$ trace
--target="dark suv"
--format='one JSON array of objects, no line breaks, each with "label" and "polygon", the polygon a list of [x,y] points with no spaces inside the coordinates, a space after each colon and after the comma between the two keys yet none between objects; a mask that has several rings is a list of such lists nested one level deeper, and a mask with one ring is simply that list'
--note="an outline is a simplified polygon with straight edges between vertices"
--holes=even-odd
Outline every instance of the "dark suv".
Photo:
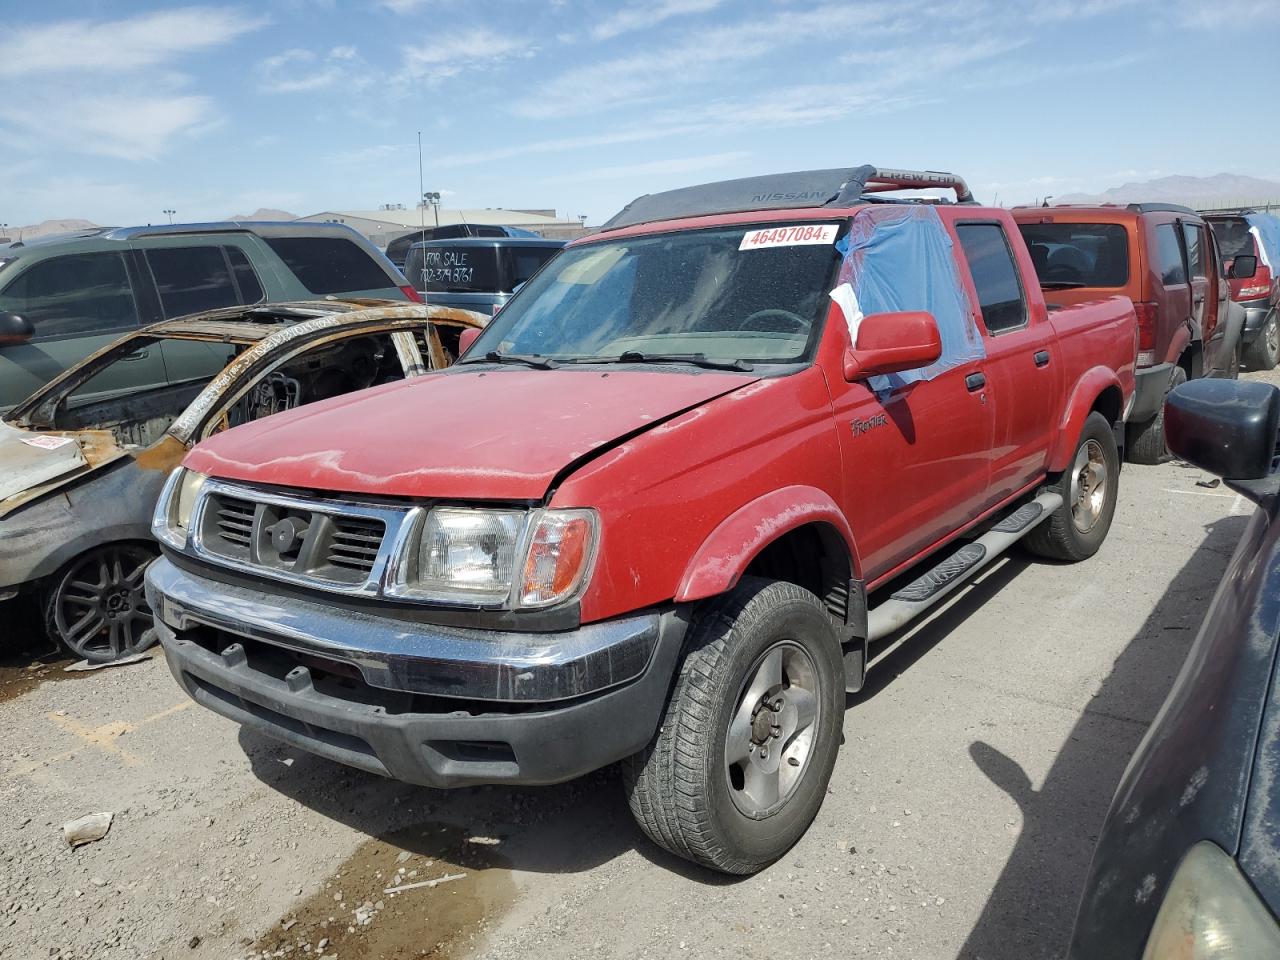
[{"label": "dark suv", "polygon": [[[207,310],[263,302],[300,301],[340,297],[417,300],[416,292],[374,246],[352,229],[340,224],[231,222],[100,229],[13,244],[0,250],[0,411],[9,408],[94,351],[114,342],[120,335],[149,324]],[[107,388],[124,390],[164,383],[190,360],[166,350],[142,350]]]},{"label": "dark suv", "polygon": [[505,304],[513,292],[565,246],[564,241],[535,238],[502,238],[474,237],[416,243],[410,248],[405,267],[405,274],[428,303],[470,310],[492,316]]}]

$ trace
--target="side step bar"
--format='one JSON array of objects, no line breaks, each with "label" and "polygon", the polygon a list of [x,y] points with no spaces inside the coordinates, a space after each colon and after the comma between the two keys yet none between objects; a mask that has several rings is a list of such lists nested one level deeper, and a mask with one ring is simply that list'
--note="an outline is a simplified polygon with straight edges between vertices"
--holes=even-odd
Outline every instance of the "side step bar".
[{"label": "side step bar", "polygon": [[963,546],[931,567],[909,584],[895,591],[891,597],[868,611],[868,643],[880,640],[921,615],[948,596],[953,590],[992,562],[1063,505],[1058,493],[1045,492],[1003,518],[978,539]]}]

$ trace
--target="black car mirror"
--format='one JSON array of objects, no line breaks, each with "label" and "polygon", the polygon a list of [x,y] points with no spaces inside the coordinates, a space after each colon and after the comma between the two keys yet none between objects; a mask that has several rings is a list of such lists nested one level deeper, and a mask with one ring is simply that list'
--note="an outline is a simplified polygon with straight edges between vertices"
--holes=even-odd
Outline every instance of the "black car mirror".
[{"label": "black car mirror", "polygon": [[1241,254],[1234,257],[1229,273],[1229,279],[1248,279],[1254,277],[1257,271],[1258,256]]},{"label": "black car mirror", "polygon": [[1176,456],[1193,465],[1230,480],[1243,481],[1265,478],[1271,473],[1280,427],[1280,389],[1262,382],[1219,379],[1198,379],[1181,384],[1169,394],[1165,402],[1164,427],[1168,448]]},{"label": "black car mirror", "polygon": [[21,344],[29,341],[34,335],[34,329],[29,321],[16,313],[0,311],[0,346],[5,346]]}]

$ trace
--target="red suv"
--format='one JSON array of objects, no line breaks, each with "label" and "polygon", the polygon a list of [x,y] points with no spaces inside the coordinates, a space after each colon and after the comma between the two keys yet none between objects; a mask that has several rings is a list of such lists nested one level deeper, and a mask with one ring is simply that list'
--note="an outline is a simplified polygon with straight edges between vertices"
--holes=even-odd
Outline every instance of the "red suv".
[{"label": "red suv", "polygon": [[1235,377],[1238,367],[1238,342],[1244,314],[1232,306],[1224,262],[1204,219],[1190,208],[1168,204],[1137,203],[1122,207],[1117,205],[1014,208],[1013,213],[1031,254],[1043,293],[1051,308],[1087,302],[1103,296],[1124,295],[1133,301],[1138,318],[1137,393],[1128,418],[1128,456],[1137,463],[1158,463],[1167,457],[1163,427],[1163,400],[1178,383],[1201,376]]},{"label": "red suv", "polygon": [[[1205,219],[1215,234],[1224,260],[1239,278],[1230,280],[1231,296],[1246,310],[1242,336],[1242,362],[1252,370],[1271,370],[1280,362],[1280,233],[1280,216],[1247,210],[1236,214],[1206,214]],[[1256,269],[1252,276],[1245,276],[1246,270],[1234,268],[1238,257],[1253,257],[1256,261]]]}]

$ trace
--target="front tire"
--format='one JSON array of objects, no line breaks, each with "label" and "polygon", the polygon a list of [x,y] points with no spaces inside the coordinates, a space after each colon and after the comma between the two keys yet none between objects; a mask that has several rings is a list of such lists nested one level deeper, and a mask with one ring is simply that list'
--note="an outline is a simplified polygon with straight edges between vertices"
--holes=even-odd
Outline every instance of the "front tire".
[{"label": "front tire", "polygon": [[740,875],[754,873],[781,857],[805,832],[822,803],[838,751],[844,711],[843,667],[839,638],[829,614],[815,595],[793,584],[746,576],[729,594],[708,603],[692,624],[681,665],[659,731],[647,749],[623,762],[624,783],[633,815],[646,836],[669,852],[716,871]]},{"label": "front tire", "polygon": [[1257,334],[1244,350],[1243,361],[1250,370],[1261,371],[1268,371],[1276,367],[1280,360],[1280,312],[1273,309],[1265,319]]},{"label": "front tire", "polygon": [[1076,562],[1093,556],[1105,540],[1113,518],[1118,492],[1119,456],[1111,426],[1101,414],[1093,411],[1086,420],[1071,464],[1048,489],[1061,494],[1062,505],[1026,537],[1024,543],[1031,552],[1046,558]]},{"label": "front tire", "polygon": [[146,602],[143,579],[147,567],[157,554],[150,546],[138,543],[118,543],[95,548],[70,562],[57,574],[45,599],[45,624],[48,635],[75,655],[94,663],[106,663],[143,651],[156,643],[152,614]]}]

